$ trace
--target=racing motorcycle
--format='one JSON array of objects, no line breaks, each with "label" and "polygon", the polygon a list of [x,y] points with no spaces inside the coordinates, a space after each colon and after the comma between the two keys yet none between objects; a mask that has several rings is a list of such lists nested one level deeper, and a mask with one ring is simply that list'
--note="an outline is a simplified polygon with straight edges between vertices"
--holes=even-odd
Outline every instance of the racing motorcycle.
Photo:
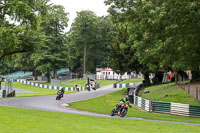
[{"label": "racing motorcycle", "polygon": [[59,100],[63,97],[64,93],[64,88],[63,88],[57,92],[56,100]]},{"label": "racing motorcycle", "polygon": [[119,117],[123,117],[127,114],[128,108],[129,106],[131,109],[131,106],[126,103],[122,104],[117,104],[115,109],[112,110],[110,115],[112,116],[117,115],[121,116]]},{"label": "racing motorcycle", "polygon": [[88,84],[86,84],[85,88],[89,91],[90,91],[90,85]]}]

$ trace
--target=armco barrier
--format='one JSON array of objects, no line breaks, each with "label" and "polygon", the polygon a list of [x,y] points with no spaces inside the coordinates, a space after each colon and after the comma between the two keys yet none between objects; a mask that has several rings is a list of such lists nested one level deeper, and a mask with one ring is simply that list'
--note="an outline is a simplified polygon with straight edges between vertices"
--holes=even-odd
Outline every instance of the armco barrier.
[{"label": "armco barrier", "polygon": [[138,96],[134,96],[134,104],[142,109],[147,111],[150,112],[161,113],[175,115],[183,116],[194,117],[200,117],[200,106],[194,105],[185,104],[177,103],[167,102],[151,101]]},{"label": "armco barrier", "polygon": [[171,110],[170,114],[177,115],[185,116],[189,116],[189,104],[185,104],[175,103],[171,103],[171,108],[170,112]]},{"label": "armco barrier", "polygon": [[[118,84],[114,83],[116,84],[113,84],[113,88],[126,88],[135,84],[137,83],[130,83]],[[140,83],[139,81],[138,83]]]},{"label": "armco barrier", "polygon": [[144,110],[148,111],[149,113],[150,109],[150,101],[141,97],[139,97],[135,95],[134,97],[135,99],[134,98],[134,103],[137,107],[138,106]]},{"label": "armco barrier", "polygon": [[169,114],[170,113],[171,103],[163,102],[152,101],[152,112],[160,113],[164,113]]},{"label": "armco barrier", "polygon": [[[194,105],[185,104],[177,103],[168,102],[152,101],[145,99],[141,97],[137,96],[134,94],[133,98],[134,104],[142,109],[147,111],[150,112],[161,113],[175,115],[183,116],[194,117],[200,117],[200,106]],[[115,84],[114,83],[113,88],[123,88],[128,87],[132,85],[137,85],[133,83],[127,83],[125,84]],[[137,92],[135,91],[134,91],[135,93]]]},{"label": "armco barrier", "polygon": [[2,98],[3,92],[4,91],[0,90],[0,98]]},{"label": "armco barrier", "polygon": [[3,90],[2,95],[3,98],[7,97],[6,96],[6,90]]},{"label": "armco barrier", "polygon": [[200,117],[200,106],[193,105],[189,105],[189,116],[194,117]]},{"label": "armco barrier", "polygon": [[[52,89],[59,90],[62,88],[64,87],[62,87],[57,86],[45,85],[37,83],[34,83],[29,81],[19,80],[18,78],[17,82],[25,84],[34,86],[42,88]],[[73,87],[65,87],[64,86],[65,91],[74,91],[77,90]],[[87,89],[84,87],[79,87],[80,92],[81,91],[85,91]]]}]

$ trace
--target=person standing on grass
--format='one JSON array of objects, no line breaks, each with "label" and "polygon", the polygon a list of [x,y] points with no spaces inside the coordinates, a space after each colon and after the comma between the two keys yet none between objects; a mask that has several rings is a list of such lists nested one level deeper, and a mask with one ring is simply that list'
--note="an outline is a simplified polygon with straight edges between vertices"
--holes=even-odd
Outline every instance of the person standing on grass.
[{"label": "person standing on grass", "polygon": [[77,84],[75,86],[76,91],[79,91],[79,88]]}]

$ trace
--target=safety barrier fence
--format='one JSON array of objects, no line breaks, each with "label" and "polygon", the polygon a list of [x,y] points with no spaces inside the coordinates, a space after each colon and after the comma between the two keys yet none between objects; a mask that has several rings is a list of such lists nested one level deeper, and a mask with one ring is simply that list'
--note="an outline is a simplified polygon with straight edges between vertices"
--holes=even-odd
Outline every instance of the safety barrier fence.
[{"label": "safety barrier fence", "polygon": [[0,90],[0,98],[4,97],[3,96],[3,90]]},{"label": "safety barrier fence", "polygon": [[[64,88],[65,91],[76,91],[76,88],[74,87],[65,87],[55,86],[47,85],[36,83],[34,83],[30,81],[20,80],[18,78],[17,82],[25,84],[34,86],[44,88],[50,89],[61,90],[59,89]],[[79,87],[79,91],[84,91],[87,89],[84,87]]]},{"label": "safety barrier fence", "polygon": [[126,88],[135,84],[136,83],[130,83],[118,84],[114,83],[116,84],[113,84],[113,88]]},{"label": "safety barrier fence", "polygon": [[150,110],[150,101],[141,97],[135,96],[134,95],[135,101],[134,99],[134,104],[139,107],[149,112]]},{"label": "safety barrier fence", "polygon": [[16,92],[13,88],[12,82],[13,84],[13,79],[4,79],[5,84],[2,86],[1,85],[0,83],[1,88],[0,86],[0,98],[11,97],[12,97],[16,96]]},{"label": "safety barrier fence", "polygon": [[166,102],[152,101],[148,100],[138,96],[134,95],[134,104],[144,110],[145,110],[149,112],[161,113],[175,115],[183,116],[194,117],[200,117],[200,106],[196,105],[183,104],[179,103]]},{"label": "safety barrier fence", "polygon": [[16,91],[14,90],[10,92],[6,90],[0,90],[0,98],[11,97],[17,96],[16,95]]}]

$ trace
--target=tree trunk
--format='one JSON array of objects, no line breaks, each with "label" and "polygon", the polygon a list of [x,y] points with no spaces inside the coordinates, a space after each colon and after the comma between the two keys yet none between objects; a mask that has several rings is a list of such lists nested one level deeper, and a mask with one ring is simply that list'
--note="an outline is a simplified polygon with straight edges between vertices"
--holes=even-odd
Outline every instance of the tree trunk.
[{"label": "tree trunk", "polygon": [[85,45],[84,48],[84,57],[83,68],[84,66],[83,74],[87,73],[86,72],[86,55],[87,49],[87,45]]},{"label": "tree trunk", "polygon": [[34,79],[37,80],[38,80],[37,75],[37,71],[38,70],[34,69]]},{"label": "tree trunk", "polygon": [[192,75],[192,79],[191,82],[199,82],[200,80],[200,70],[198,69],[194,70],[191,71]]},{"label": "tree trunk", "polygon": [[47,72],[47,79],[48,81],[46,82],[50,82],[50,71],[48,67]]},{"label": "tree trunk", "polygon": [[56,79],[57,79],[57,71],[55,67],[54,66],[53,73],[53,78]]},{"label": "tree trunk", "polygon": [[177,85],[178,81],[178,73],[176,72],[174,76],[175,76],[175,82]]},{"label": "tree trunk", "polygon": [[145,86],[149,86],[150,84],[149,73],[144,73],[144,84]]}]

